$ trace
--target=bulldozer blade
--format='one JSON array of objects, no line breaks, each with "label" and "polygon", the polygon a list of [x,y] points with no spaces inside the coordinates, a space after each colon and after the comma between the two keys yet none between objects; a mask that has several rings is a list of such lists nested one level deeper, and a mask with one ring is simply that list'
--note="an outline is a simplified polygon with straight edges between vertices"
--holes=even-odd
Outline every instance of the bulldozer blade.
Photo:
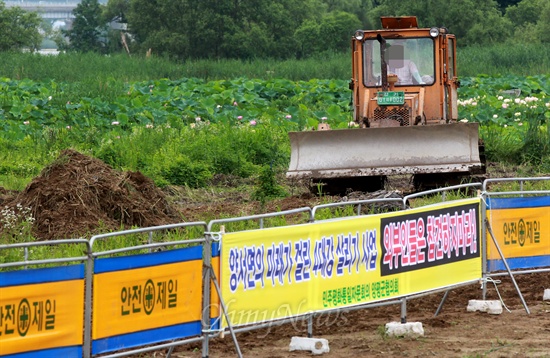
[{"label": "bulldozer blade", "polygon": [[370,176],[383,176],[405,174],[450,173],[466,173],[475,174],[484,172],[484,166],[480,159],[478,128],[478,123],[454,123],[437,125],[336,130],[293,132],[289,133],[291,145],[291,157],[287,178],[309,178],[313,179],[330,178],[346,178]]}]

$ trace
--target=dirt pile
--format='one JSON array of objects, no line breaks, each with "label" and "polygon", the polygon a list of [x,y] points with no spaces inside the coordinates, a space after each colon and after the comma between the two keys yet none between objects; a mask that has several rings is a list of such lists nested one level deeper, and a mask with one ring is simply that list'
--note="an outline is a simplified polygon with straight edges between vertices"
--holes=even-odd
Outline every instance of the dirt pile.
[{"label": "dirt pile", "polygon": [[179,221],[177,213],[169,204],[161,190],[156,187],[152,181],[139,172],[119,172],[99,160],[82,154],[73,150],[64,150],[54,162],[43,170],[28,186],[13,199],[2,204],[12,208],[18,204],[30,208],[35,219],[33,226],[33,234],[41,240],[74,238],[93,233],[115,231],[123,228],[155,226]]}]

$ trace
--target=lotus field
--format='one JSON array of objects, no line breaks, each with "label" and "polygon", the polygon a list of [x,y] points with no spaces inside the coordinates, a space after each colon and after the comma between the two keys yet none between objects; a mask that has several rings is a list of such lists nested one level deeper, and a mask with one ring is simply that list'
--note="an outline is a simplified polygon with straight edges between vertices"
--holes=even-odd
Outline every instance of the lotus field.
[{"label": "lotus field", "polygon": [[[0,187],[20,190],[64,149],[70,147],[99,158],[117,169],[138,170],[150,177],[160,186],[170,185],[207,186],[216,173],[247,178],[256,175],[267,165],[282,173],[286,168],[290,154],[287,132],[312,129],[324,120],[333,128],[346,128],[354,125],[350,109],[351,93],[346,80],[324,80],[294,81],[282,79],[257,80],[244,78],[229,80],[206,81],[194,78],[126,83],[110,79],[99,84],[103,96],[91,98],[75,93],[73,85],[54,81],[44,82],[0,78]],[[545,170],[550,170],[550,74],[526,77],[513,76],[461,78],[459,93],[459,116],[461,121],[479,122],[489,161],[531,162]]]}]

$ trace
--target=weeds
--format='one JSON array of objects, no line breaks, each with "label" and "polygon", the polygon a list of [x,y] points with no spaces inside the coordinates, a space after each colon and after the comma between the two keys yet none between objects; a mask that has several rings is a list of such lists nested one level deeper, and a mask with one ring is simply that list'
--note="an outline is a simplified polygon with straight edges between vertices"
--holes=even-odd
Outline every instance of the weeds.
[{"label": "weeds", "polygon": [[17,204],[15,208],[4,207],[0,212],[0,221],[1,233],[0,237],[2,241],[7,240],[6,244],[10,243],[33,242],[32,231],[32,226],[35,220],[30,207],[24,207],[20,204]]},{"label": "weeds", "polygon": [[261,202],[264,204],[269,199],[286,196],[287,194],[283,187],[277,183],[274,170],[271,166],[264,166],[260,169],[260,173],[257,186],[252,196],[253,199]]}]

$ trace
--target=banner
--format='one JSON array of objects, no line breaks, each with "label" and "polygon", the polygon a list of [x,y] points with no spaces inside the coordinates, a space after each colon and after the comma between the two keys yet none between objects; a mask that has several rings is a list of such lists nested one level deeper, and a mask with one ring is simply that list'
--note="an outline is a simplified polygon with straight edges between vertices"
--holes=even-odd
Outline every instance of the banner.
[{"label": "banner", "polygon": [[[546,267],[550,267],[550,197],[515,197],[513,198],[489,198],[487,202],[487,217],[490,223],[492,231],[499,246],[511,269]],[[505,267],[489,233],[487,233],[488,247],[487,253],[489,271],[505,270]]]},{"label": "banner", "polygon": [[395,298],[475,280],[481,278],[481,267],[479,229],[479,199],[467,199],[393,213],[331,220],[309,224],[224,234],[222,238],[221,267],[222,296],[227,306],[230,322],[236,326],[273,320],[342,307],[357,305]]},{"label": "banner", "polygon": [[202,246],[158,252],[148,254],[100,259],[96,260],[95,265],[93,305],[92,352],[94,354],[154,343],[167,340],[201,335],[202,289]]},{"label": "banner", "polygon": [[17,356],[22,357],[28,354],[35,356],[68,356],[75,357],[82,356],[84,304],[84,264],[61,267],[24,270],[0,273],[0,356],[5,357]]}]

